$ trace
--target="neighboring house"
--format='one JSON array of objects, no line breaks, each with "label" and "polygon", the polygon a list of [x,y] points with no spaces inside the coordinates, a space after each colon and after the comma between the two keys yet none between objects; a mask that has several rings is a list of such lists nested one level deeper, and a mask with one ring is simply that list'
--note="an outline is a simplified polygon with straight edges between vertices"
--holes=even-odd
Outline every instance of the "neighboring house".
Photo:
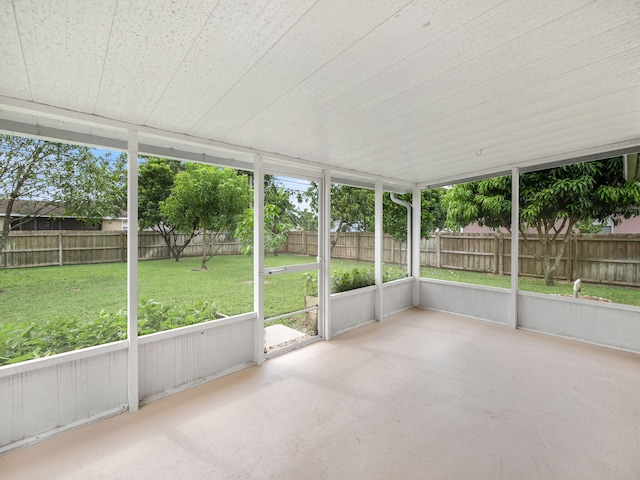
[{"label": "neighboring house", "polygon": [[[629,219],[621,219],[619,225],[614,225],[612,221],[609,221],[604,224],[602,229],[598,234],[640,234],[640,215]],[[463,228],[462,233],[486,233],[493,232],[493,230],[487,227],[481,227],[474,223]],[[536,234],[537,232],[533,229],[527,229],[526,233]],[[503,233],[507,233],[505,229],[501,229]]]},{"label": "neighboring house", "polygon": [[[74,216],[64,215],[64,208],[60,205],[46,205],[33,218],[11,229],[15,231],[56,231],[60,230],[91,231],[101,230],[112,231],[127,230],[127,223],[126,212],[123,212],[121,217],[115,218],[107,218],[103,219],[101,224],[97,225],[90,225]],[[38,206],[31,202],[17,201],[11,213],[11,217],[14,224],[19,219],[30,215]],[[0,230],[6,220],[6,202],[0,199]]]}]

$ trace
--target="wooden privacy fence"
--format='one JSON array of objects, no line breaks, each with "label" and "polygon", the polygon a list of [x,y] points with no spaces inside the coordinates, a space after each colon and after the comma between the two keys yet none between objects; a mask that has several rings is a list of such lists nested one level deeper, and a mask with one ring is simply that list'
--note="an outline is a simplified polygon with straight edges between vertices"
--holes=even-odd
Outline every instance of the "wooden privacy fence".
[{"label": "wooden privacy fence", "polygon": [[[631,234],[621,235],[581,235],[571,236],[555,276],[557,279],[572,281],[578,278],[588,282],[640,287],[640,235]],[[511,236],[498,233],[475,234],[435,233],[421,241],[421,265],[438,268],[455,269],[497,274],[509,274],[511,259]],[[374,234],[350,232],[341,234],[332,253],[333,258],[374,261]],[[524,240],[520,238],[519,275],[544,278],[543,263],[535,258],[534,253],[541,254],[541,248],[536,236],[528,236],[528,249]],[[317,232],[290,232],[287,252],[317,255]],[[389,235],[384,235],[383,262],[400,264],[406,262],[406,244],[399,244]]]},{"label": "wooden privacy fence", "polygon": [[[11,233],[6,247],[0,256],[0,266],[7,268],[37,266],[124,262],[127,257],[127,233],[106,231],[25,231]],[[571,237],[555,275],[557,279],[571,281],[578,278],[588,282],[640,287],[640,235],[614,235],[575,235]],[[455,269],[498,274],[510,274],[511,236],[498,233],[469,234],[436,233],[421,242],[421,265],[438,268]],[[332,258],[374,262],[374,234],[367,232],[341,233],[332,252]],[[318,232],[291,231],[282,252],[316,256],[318,252]],[[158,232],[139,232],[139,258],[143,260],[170,258],[169,250]],[[520,239],[519,271],[522,276],[543,277],[543,266]],[[395,242],[391,235],[384,235],[383,258],[384,263],[406,264],[406,244]],[[215,244],[220,255],[241,254],[241,244],[228,238]],[[182,256],[201,256],[202,237],[195,237]],[[530,236],[528,247],[540,254],[540,247],[537,237]],[[177,243],[184,242],[185,238],[180,236]]]},{"label": "wooden privacy fence", "polygon": [[[41,266],[125,262],[127,258],[127,231],[20,231],[11,233],[4,251],[0,255],[0,265],[5,268]],[[155,232],[144,231],[138,233],[138,255],[141,260],[170,258],[170,252],[161,235]],[[228,240],[214,245],[220,255],[241,253],[241,243]],[[198,256],[202,254],[202,235],[195,237],[183,252],[182,256]],[[186,235],[178,235],[178,245],[186,240]]]},{"label": "wooden privacy fence", "polygon": [[[554,277],[560,280],[572,281],[578,278],[587,282],[612,284],[639,287],[640,283],[640,235],[634,234],[616,235],[579,234],[571,236]],[[499,274],[509,274],[511,261],[511,236],[498,233],[478,234],[462,234],[436,233],[427,239],[422,239],[421,248],[421,265],[439,268],[456,269]],[[541,255],[541,246],[537,236],[527,236],[528,243],[521,237],[519,243],[519,273],[523,276],[544,278],[543,263],[535,258],[535,254]],[[555,242],[553,252],[554,258],[560,242]]]},{"label": "wooden privacy fence", "polygon": [[[374,234],[370,232],[349,232],[340,234],[331,254],[332,258],[373,262],[375,254],[374,245]],[[288,253],[314,255],[318,255],[318,237],[316,232],[290,231],[288,237],[287,245],[283,250]],[[384,235],[383,244],[383,262],[399,264],[406,263],[406,244],[393,241],[392,235]]]}]

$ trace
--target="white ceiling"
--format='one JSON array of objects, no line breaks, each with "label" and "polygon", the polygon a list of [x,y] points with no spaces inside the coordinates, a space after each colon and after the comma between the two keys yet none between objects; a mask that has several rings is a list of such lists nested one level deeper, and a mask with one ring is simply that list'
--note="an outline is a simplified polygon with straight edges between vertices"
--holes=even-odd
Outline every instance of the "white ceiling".
[{"label": "white ceiling", "polygon": [[141,151],[214,161],[233,158],[238,165],[251,164],[254,152],[311,170],[328,166],[346,178],[370,180],[385,178],[387,187],[426,186],[508,171],[513,165],[525,168],[636,148],[640,145],[640,0],[246,0],[0,0],[0,130],[124,148],[128,129],[140,130]]}]

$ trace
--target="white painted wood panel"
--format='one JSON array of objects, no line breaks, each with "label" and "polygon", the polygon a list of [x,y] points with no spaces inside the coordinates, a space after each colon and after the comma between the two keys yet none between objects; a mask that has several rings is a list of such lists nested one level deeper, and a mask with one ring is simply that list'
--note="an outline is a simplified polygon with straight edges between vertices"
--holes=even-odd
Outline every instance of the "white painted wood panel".
[{"label": "white painted wood panel", "polygon": [[187,327],[180,332],[164,332],[140,338],[139,362],[140,366],[140,397],[143,402],[152,400],[206,380],[247,366],[252,363],[254,354],[254,334],[255,316],[245,315],[235,319],[227,319],[219,326],[215,322]]},{"label": "white painted wood panel", "polygon": [[382,298],[383,316],[387,316],[411,307],[412,305],[412,297],[413,279],[409,278],[386,283],[383,284],[383,294]]},{"label": "white painted wood panel", "polygon": [[355,290],[331,295],[330,301],[331,317],[331,337],[335,336],[357,327],[357,326],[375,321],[375,287],[365,287]]},{"label": "white painted wood panel", "polygon": [[524,292],[519,292],[518,297],[518,306],[519,324],[523,328],[573,339],[610,347],[640,352],[640,308],[631,306],[612,304]]},{"label": "white painted wood panel", "polygon": [[127,363],[126,341],[112,344],[9,366],[0,367],[0,444],[0,452],[6,448],[76,426],[126,409],[127,399]]},{"label": "white painted wood panel", "polygon": [[508,325],[510,290],[469,284],[422,279],[420,279],[422,308],[431,309],[463,315]]}]

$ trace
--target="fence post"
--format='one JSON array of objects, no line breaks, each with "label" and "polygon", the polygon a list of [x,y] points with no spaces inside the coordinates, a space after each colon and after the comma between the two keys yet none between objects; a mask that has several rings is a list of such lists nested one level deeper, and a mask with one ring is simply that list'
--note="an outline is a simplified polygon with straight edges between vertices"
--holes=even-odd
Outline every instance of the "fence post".
[{"label": "fence post", "polygon": [[441,244],[440,232],[436,232],[436,268],[439,269],[441,268],[441,247],[440,242]]},{"label": "fence post", "polygon": [[492,273],[496,274],[499,270],[499,245],[500,243],[499,238],[499,234],[496,232],[491,232],[494,236],[495,240],[494,257],[494,262],[492,270]]},{"label": "fence post", "polygon": [[124,252],[124,230],[120,230],[120,261],[123,263],[127,261],[127,257]]},{"label": "fence post", "polygon": [[302,251],[305,255],[308,254],[307,249],[307,238],[306,231],[302,231]]},{"label": "fence post", "polygon": [[573,247],[573,235],[572,235],[567,232],[567,235],[571,235],[570,239],[567,243],[567,247],[565,252],[566,272],[566,277],[569,282],[573,281],[573,251],[572,253]]},{"label": "fence post", "polygon": [[498,272],[499,276],[504,274],[504,236],[500,231],[498,234],[497,232],[498,250]]},{"label": "fence post", "polygon": [[63,238],[61,230],[58,234],[58,245],[59,265],[62,266],[63,264]]}]

